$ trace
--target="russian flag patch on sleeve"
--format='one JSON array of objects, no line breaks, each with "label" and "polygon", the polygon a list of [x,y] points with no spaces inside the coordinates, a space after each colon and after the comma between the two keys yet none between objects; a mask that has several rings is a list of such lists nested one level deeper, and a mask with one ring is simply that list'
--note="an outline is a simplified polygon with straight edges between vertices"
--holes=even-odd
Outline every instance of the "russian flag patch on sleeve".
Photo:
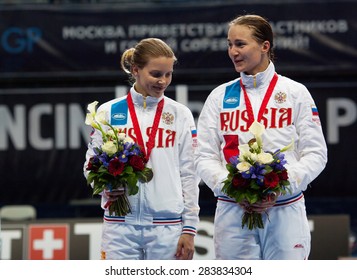
[{"label": "russian flag patch on sleeve", "polygon": [[315,105],[311,105],[312,113],[313,116],[319,116],[319,114],[316,106]]},{"label": "russian flag patch on sleeve", "polygon": [[322,125],[321,124],[319,116],[318,110],[315,104],[313,104],[311,105],[312,117],[312,121],[318,125]]},{"label": "russian flag patch on sleeve", "polygon": [[193,142],[192,143],[193,147],[196,148],[198,146],[197,141],[197,131],[195,127],[191,127],[191,133]]}]

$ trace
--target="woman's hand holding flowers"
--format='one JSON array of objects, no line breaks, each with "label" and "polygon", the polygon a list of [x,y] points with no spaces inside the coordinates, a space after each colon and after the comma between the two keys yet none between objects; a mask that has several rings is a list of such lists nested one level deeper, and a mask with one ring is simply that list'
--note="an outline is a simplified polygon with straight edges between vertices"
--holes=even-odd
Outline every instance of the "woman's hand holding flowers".
[{"label": "woman's hand holding flowers", "polygon": [[269,209],[275,205],[278,195],[277,196],[276,192],[272,192],[260,201],[258,201],[255,203],[251,204],[246,200],[244,200],[238,203],[247,213],[251,213],[255,212],[256,213],[260,213],[260,214],[265,212]]},{"label": "woman's hand holding flowers", "polygon": [[125,194],[125,188],[123,187],[119,187],[119,188],[111,190],[106,190],[104,191],[106,198],[107,196],[108,201],[114,202],[114,201],[118,200],[119,197]]}]

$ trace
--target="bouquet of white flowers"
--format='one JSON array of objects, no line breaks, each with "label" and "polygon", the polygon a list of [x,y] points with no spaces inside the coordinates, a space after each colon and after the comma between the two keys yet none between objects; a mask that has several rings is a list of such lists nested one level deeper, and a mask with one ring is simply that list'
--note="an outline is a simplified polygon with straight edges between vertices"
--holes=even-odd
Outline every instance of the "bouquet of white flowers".
[{"label": "bouquet of white flowers", "polygon": [[[224,185],[222,191],[239,203],[245,202],[250,205],[261,201],[269,199],[271,194],[285,194],[288,190],[287,186],[290,184],[288,180],[288,174],[285,167],[286,161],[283,152],[293,149],[293,141],[287,146],[274,152],[268,152],[264,151],[262,141],[262,136],[265,130],[263,125],[255,121],[248,130],[255,136],[248,143],[238,147],[239,151],[239,155],[232,157],[226,167],[229,172],[228,177],[223,181]],[[242,218],[242,229],[246,224],[250,230],[257,228],[264,228],[261,214],[253,211],[245,211]]]},{"label": "bouquet of white flowers", "polygon": [[[93,189],[93,195],[99,194],[106,190],[111,191],[117,189],[127,191],[128,195],[135,195],[139,190],[137,184],[138,181],[145,182],[149,182],[153,176],[152,170],[146,166],[146,160],[140,146],[133,142],[131,138],[126,137],[126,134],[109,124],[105,118],[106,112],[102,111],[97,114],[96,110],[97,100],[88,105],[88,111],[85,122],[88,125],[101,132],[103,143],[100,147],[93,147],[94,155],[89,160],[86,168],[89,172],[87,179],[88,184],[92,185]],[[111,216],[114,212],[115,216],[124,216],[131,212],[130,205],[125,192],[114,202],[110,201],[104,206],[109,208],[109,212]]]}]

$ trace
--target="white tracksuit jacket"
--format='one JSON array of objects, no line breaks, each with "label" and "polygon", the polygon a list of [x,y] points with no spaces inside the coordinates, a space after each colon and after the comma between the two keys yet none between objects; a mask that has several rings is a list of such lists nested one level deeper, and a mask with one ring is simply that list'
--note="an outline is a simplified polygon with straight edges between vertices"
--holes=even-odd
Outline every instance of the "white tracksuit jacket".
[{"label": "white tracksuit jacket", "polygon": [[[316,107],[313,99],[305,86],[286,77],[278,75],[278,80],[272,95],[269,101],[261,122],[267,128],[263,136],[263,146],[265,150],[274,151],[289,144],[293,137],[295,144],[295,151],[285,152],[287,163],[287,167],[292,194],[287,194],[278,198],[277,205],[286,203],[302,197],[302,193],[307,187],[323,170],[327,161],[327,149]],[[226,196],[221,191],[223,186],[222,182],[227,176],[228,172],[225,166],[229,158],[226,147],[226,141],[234,140],[240,144],[246,144],[253,136],[248,130],[247,122],[248,116],[245,103],[243,91],[237,78],[214,89],[208,97],[199,118],[198,125],[198,145],[196,161],[196,166],[198,174],[202,179],[213,191],[216,197]],[[241,73],[241,77],[251,102],[255,119],[256,119],[261,104],[270,82],[275,72],[275,65],[271,62],[269,66],[264,72],[258,73],[255,77]]]},{"label": "white tracksuit jacket", "polygon": [[[104,221],[124,223],[132,225],[158,225],[183,224],[182,233],[196,234],[196,230],[199,219],[198,192],[199,194],[198,181],[194,168],[194,152],[196,145],[196,128],[192,114],[187,107],[169,98],[164,96],[159,99],[148,96],[146,100],[146,108],[143,107],[143,96],[135,91],[133,87],[130,89],[144,143],[148,142],[148,133],[152,126],[158,102],[164,97],[164,106],[155,141],[155,146],[152,151],[147,166],[153,169],[153,179],[147,183],[139,183],[139,191],[136,195],[128,196],[133,212],[124,217],[109,216],[109,211],[105,210]],[[105,103],[98,108],[97,112],[104,110],[108,112],[110,123],[116,127],[126,130],[127,135],[135,140],[135,135],[125,96]],[[89,159],[93,154],[92,148],[101,145],[101,132],[95,131],[88,146],[84,168],[84,173],[87,177],[85,167]],[[102,205],[103,209],[107,199],[102,195]]]}]

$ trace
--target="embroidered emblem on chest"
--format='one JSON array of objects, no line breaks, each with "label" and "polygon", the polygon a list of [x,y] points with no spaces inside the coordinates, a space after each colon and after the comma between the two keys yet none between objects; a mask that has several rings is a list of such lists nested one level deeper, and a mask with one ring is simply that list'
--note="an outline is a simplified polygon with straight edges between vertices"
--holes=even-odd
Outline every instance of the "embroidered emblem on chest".
[{"label": "embroidered emblem on chest", "polygon": [[287,94],[283,92],[279,92],[275,94],[274,99],[276,103],[281,104],[285,102],[286,102],[287,95],[285,95]]},{"label": "embroidered emblem on chest", "polygon": [[171,113],[167,112],[164,112],[162,115],[162,120],[166,125],[170,125],[173,124],[174,118],[174,117]]}]

